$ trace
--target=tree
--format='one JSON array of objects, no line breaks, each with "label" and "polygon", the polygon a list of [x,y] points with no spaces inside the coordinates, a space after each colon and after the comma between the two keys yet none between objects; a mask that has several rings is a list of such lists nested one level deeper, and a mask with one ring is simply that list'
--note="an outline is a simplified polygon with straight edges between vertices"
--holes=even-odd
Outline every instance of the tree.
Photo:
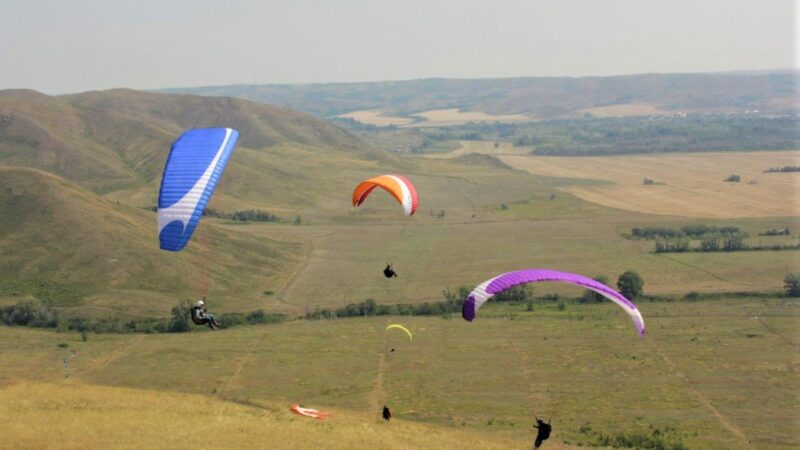
[{"label": "tree", "polygon": [[629,270],[619,276],[617,283],[617,287],[622,294],[629,299],[633,300],[640,296],[643,292],[644,282],[638,273]]},{"label": "tree", "polygon": [[[605,300],[604,296],[592,290],[588,289],[587,288],[581,298],[581,303],[601,302]],[[593,280],[606,285],[608,284],[608,278],[603,275],[598,275],[593,278]]]},{"label": "tree", "polygon": [[800,297],[800,274],[796,273],[788,273],[784,279],[784,286],[786,290],[788,296],[793,297]]}]

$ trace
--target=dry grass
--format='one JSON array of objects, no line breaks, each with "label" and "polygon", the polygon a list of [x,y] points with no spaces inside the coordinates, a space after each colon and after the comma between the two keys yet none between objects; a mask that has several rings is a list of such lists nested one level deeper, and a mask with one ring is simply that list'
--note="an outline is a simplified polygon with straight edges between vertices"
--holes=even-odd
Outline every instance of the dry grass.
[{"label": "dry grass", "polygon": [[340,118],[348,118],[364,124],[373,125],[381,127],[395,125],[399,126],[411,124],[415,121],[409,118],[386,116],[379,110],[361,110],[339,115]]},{"label": "dry grass", "polygon": [[520,445],[508,440],[481,436],[474,433],[396,420],[387,425],[361,414],[346,411],[332,410],[332,417],[323,423],[294,416],[289,412],[288,404],[273,403],[243,404],[223,401],[213,397],[81,384],[20,383],[0,390],[0,447],[7,449],[33,448],[38,449],[57,448],[62,449],[111,448],[144,449],[164,448],[175,449],[261,448],[300,449],[316,448],[337,449],[375,448],[398,449],[438,448],[445,449],[473,448],[482,449],[502,449]]},{"label": "dry grass", "polygon": [[479,111],[462,111],[456,108],[450,109],[423,111],[419,113],[413,114],[413,116],[421,117],[426,120],[409,126],[441,126],[458,125],[470,122],[526,122],[533,119],[525,115],[518,114],[496,115],[492,115]]},{"label": "dry grass", "polygon": [[[566,190],[587,201],[610,207],[650,214],[710,218],[793,216],[800,215],[800,173],[762,173],[770,167],[800,164],[800,151],[785,152],[767,152],[672,154],[574,158],[523,156],[500,156],[509,165],[540,175],[606,180],[614,185],[568,186]],[[742,182],[732,183],[722,181],[731,174],[741,175]],[[643,178],[651,178],[660,184],[643,186]]]}]

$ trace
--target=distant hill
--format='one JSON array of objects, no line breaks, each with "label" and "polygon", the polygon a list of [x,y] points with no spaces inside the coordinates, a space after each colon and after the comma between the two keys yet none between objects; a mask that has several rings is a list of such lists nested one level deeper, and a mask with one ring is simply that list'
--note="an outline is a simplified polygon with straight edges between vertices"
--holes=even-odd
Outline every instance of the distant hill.
[{"label": "distant hill", "polygon": [[529,77],[494,79],[449,79],[441,78],[401,81],[288,85],[242,85],[214,86],[164,90],[166,92],[238,97],[260,102],[280,105],[325,117],[361,110],[379,110],[388,115],[404,115],[433,110],[457,109],[495,114],[525,114],[535,118],[575,117],[590,109],[611,107],[615,111],[622,105],[632,105],[638,110],[649,113],[655,110],[670,112],[731,112],[753,110],[782,112],[797,109],[796,98],[800,74],[796,71],[776,71],[772,72],[745,72],[697,74],[650,74],[598,77]]},{"label": "distant hill", "polygon": [[388,155],[370,147],[342,129],[299,112],[237,99],[149,93],[120,89],[55,97],[28,90],[0,90],[0,164],[38,168],[58,175],[100,193],[147,183],[159,178],[170,143],[185,129],[214,126],[236,127],[242,134],[240,146],[255,149],[273,147],[288,143],[317,148],[330,148],[353,153],[356,157],[370,159],[386,159]]}]

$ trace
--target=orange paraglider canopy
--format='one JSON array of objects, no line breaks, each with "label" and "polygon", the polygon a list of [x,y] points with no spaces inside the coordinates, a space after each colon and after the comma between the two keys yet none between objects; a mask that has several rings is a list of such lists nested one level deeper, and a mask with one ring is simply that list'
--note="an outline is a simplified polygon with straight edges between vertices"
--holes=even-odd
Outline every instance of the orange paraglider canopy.
[{"label": "orange paraglider canopy", "polygon": [[382,175],[361,182],[355,189],[353,193],[352,200],[353,206],[360,206],[374,189],[379,186],[390,193],[402,206],[406,215],[413,215],[416,211],[418,204],[418,199],[416,190],[412,183],[407,179],[399,175]]}]

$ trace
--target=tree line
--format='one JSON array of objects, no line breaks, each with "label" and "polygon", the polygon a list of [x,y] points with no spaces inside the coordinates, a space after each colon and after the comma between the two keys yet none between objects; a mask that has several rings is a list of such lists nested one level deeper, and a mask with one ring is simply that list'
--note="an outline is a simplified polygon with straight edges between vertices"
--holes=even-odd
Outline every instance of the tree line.
[{"label": "tree line", "polygon": [[791,116],[762,116],[689,114],[684,116],[673,115],[602,118],[561,119],[522,123],[505,123],[471,122],[463,125],[440,128],[430,127],[404,131],[408,133],[416,133],[429,143],[457,140],[510,141],[516,146],[534,147],[537,155],[568,156],[591,156],[671,152],[699,152],[745,150],[782,150],[799,148],[800,140],[795,118]]},{"label": "tree line", "polygon": [[[157,318],[122,320],[115,317],[105,318],[70,317],[64,318],[44,302],[25,300],[13,305],[0,307],[0,323],[10,326],[21,326],[56,329],[61,332],[81,332],[85,340],[88,333],[172,333],[187,332],[195,328],[190,319],[192,300],[183,300],[173,307],[169,318]],[[438,302],[428,302],[420,304],[406,304],[384,305],[370,299],[335,309],[321,308],[310,310],[297,319],[315,320],[354,317],[392,315],[416,315],[420,316],[449,315],[460,312],[463,301],[474,287],[463,285],[453,288],[448,288],[442,291],[443,300]],[[257,310],[245,313],[224,313],[217,315],[226,328],[243,325],[273,324],[292,319],[287,315],[268,313],[263,310]],[[672,299],[644,295],[644,280],[637,272],[630,270],[618,276],[616,283],[617,290],[630,300],[673,301]],[[524,284],[499,293],[492,299],[492,303],[524,304],[527,311],[534,311],[534,293],[532,284]],[[800,297],[800,273],[787,273],[784,278],[784,290],[787,297]],[[588,289],[578,298],[574,300],[578,303],[593,303],[609,301],[599,293]],[[545,295],[537,300],[557,302],[559,310],[565,310],[566,300],[557,295]],[[682,298],[688,301],[700,300],[703,295],[691,291]],[[593,279],[608,286],[609,281],[607,276],[599,275]],[[738,294],[705,294],[705,296],[729,296]],[[759,295],[752,293],[739,293],[746,296]]]}]

